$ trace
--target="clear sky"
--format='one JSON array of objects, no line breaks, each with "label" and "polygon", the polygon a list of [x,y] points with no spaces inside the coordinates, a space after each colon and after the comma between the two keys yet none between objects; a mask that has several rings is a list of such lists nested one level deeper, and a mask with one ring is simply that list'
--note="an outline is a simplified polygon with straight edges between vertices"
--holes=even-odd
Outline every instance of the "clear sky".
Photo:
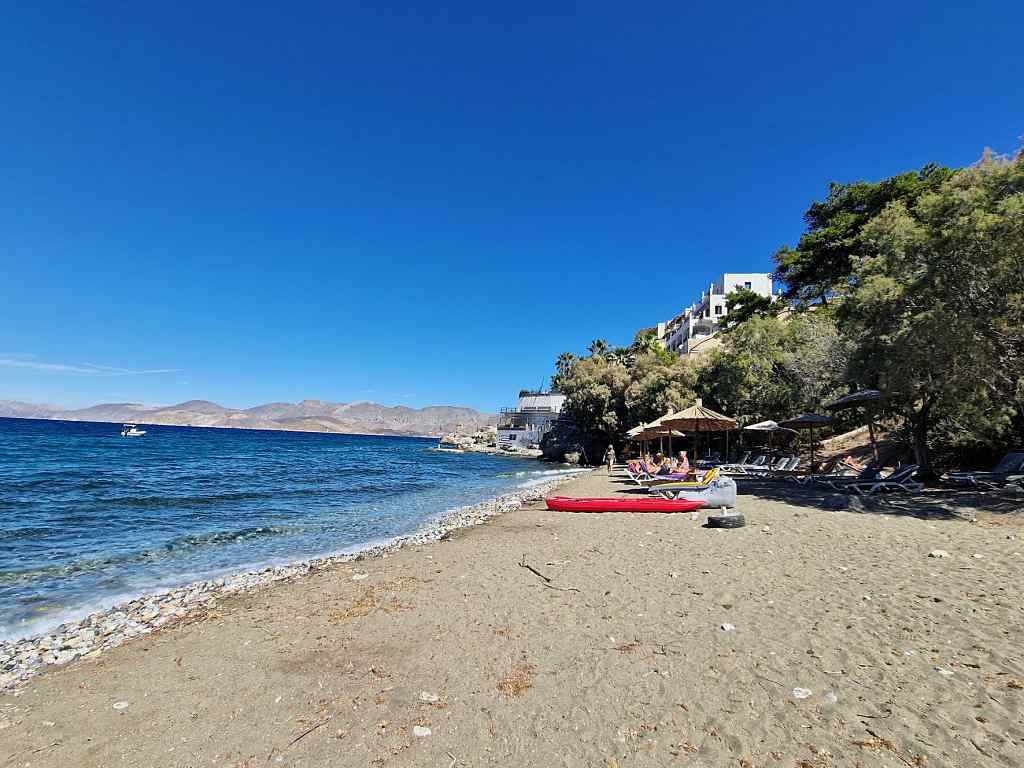
[{"label": "clear sky", "polygon": [[673,316],[721,271],[768,271],[774,249],[799,237],[802,211],[834,180],[872,179],[935,162],[960,166],[976,159],[986,145],[1010,153],[1024,130],[1024,7],[1018,2],[889,2],[852,3],[604,3],[319,3],[7,4],[0,38],[0,397],[78,406],[108,400],[167,404],[198,397],[237,407],[304,398],[496,407],[512,404],[518,389],[545,383],[558,352],[581,352],[594,336],[626,344],[636,330]]}]

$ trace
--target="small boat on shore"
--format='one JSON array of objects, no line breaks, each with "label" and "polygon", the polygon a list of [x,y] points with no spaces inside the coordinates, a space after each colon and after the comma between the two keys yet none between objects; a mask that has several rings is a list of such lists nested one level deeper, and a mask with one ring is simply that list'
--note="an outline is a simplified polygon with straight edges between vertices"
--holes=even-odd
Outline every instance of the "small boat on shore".
[{"label": "small boat on shore", "polygon": [[140,437],[146,434],[146,430],[139,430],[135,424],[129,424],[127,423],[122,425],[122,428],[120,432],[120,437]]},{"label": "small boat on shore", "polygon": [[647,512],[668,513],[691,512],[706,506],[704,501],[679,500],[659,498],[578,498],[557,496],[546,498],[547,508],[552,511],[587,512]]}]

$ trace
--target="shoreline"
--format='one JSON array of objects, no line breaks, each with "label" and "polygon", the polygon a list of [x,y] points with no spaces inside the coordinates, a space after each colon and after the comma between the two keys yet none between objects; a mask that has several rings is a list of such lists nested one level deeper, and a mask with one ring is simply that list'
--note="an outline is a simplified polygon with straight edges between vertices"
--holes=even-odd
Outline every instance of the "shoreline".
[{"label": "shoreline", "polygon": [[[1024,764],[1020,714],[1024,705],[1024,618],[1014,591],[1024,556],[1022,511],[1017,498],[962,497],[955,506],[979,514],[921,514],[932,502],[924,495],[894,495],[884,509],[837,507],[831,492],[751,483],[737,501],[749,524],[739,529],[708,528],[688,515],[565,514],[533,502],[444,536],[444,545],[408,546],[380,557],[364,557],[217,600],[213,606],[85,662],[50,671],[0,701],[0,751],[13,764],[75,765],[84,768],[220,765],[244,768],[260,765],[405,766],[440,765],[745,765],[749,766],[940,765],[952,768]],[[597,471],[567,477],[558,494],[583,497],[631,494],[626,476]]]},{"label": "shoreline", "polygon": [[242,571],[215,578],[188,582],[176,587],[144,593],[47,630],[11,640],[0,640],[0,695],[14,691],[15,696],[24,684],[47,669],[62,667],[80,659],[94,659],[133,638],[143,636],[188,619],[198,620],[221,598],[249,593],[273,584],[307,577],[341,564],[386,557],[407,547],[428,544],[443,540],[455,531],[482,524],[494,517],[515,510],[543,498],[561,485],[591,470],[582,469],[563,473],[532,486],[522,487],[478,503],[449,510],[425,522],[416,532],[365,545],[354,551],[301,559],[283,564]]}]

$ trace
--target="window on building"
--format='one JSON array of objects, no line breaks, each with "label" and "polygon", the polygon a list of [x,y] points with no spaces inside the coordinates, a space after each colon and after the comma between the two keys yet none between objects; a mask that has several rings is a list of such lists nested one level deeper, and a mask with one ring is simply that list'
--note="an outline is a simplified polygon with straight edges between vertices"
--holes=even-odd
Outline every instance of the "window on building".
[{"label": "window on building", "polygon": [[715,315],[721,315],[722,313],[723,307],[720,305],[716,305],[714,309],[715,311]]},{"label": "window on building", "polygon": [[744,287],[749,290],[752,288],[752,283],[749,281],[748,281],[744,283]]}]

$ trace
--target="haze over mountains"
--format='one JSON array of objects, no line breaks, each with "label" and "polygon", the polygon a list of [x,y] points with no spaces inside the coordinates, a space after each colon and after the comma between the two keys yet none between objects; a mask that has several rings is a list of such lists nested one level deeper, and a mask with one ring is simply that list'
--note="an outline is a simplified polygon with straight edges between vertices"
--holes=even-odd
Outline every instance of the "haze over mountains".
[{"label": "haze over mountains", "polygon": [[101,404],[82,409],[66,409],[55,406],[0,400],[0,417],[51,419],[58,420],[236,428],[382,435],[437,436],[455,430],[459,424],[470,431],[496,422],[496,416],[465,407],[433,406],[417,409],[401,406],[389,407],[370,402],[334,403],[317,400],[304,400],[298,403],[270,403],[247,409],[231,409],[209,401],[194,400],[170,406],[148,406],[130,403]]}]

